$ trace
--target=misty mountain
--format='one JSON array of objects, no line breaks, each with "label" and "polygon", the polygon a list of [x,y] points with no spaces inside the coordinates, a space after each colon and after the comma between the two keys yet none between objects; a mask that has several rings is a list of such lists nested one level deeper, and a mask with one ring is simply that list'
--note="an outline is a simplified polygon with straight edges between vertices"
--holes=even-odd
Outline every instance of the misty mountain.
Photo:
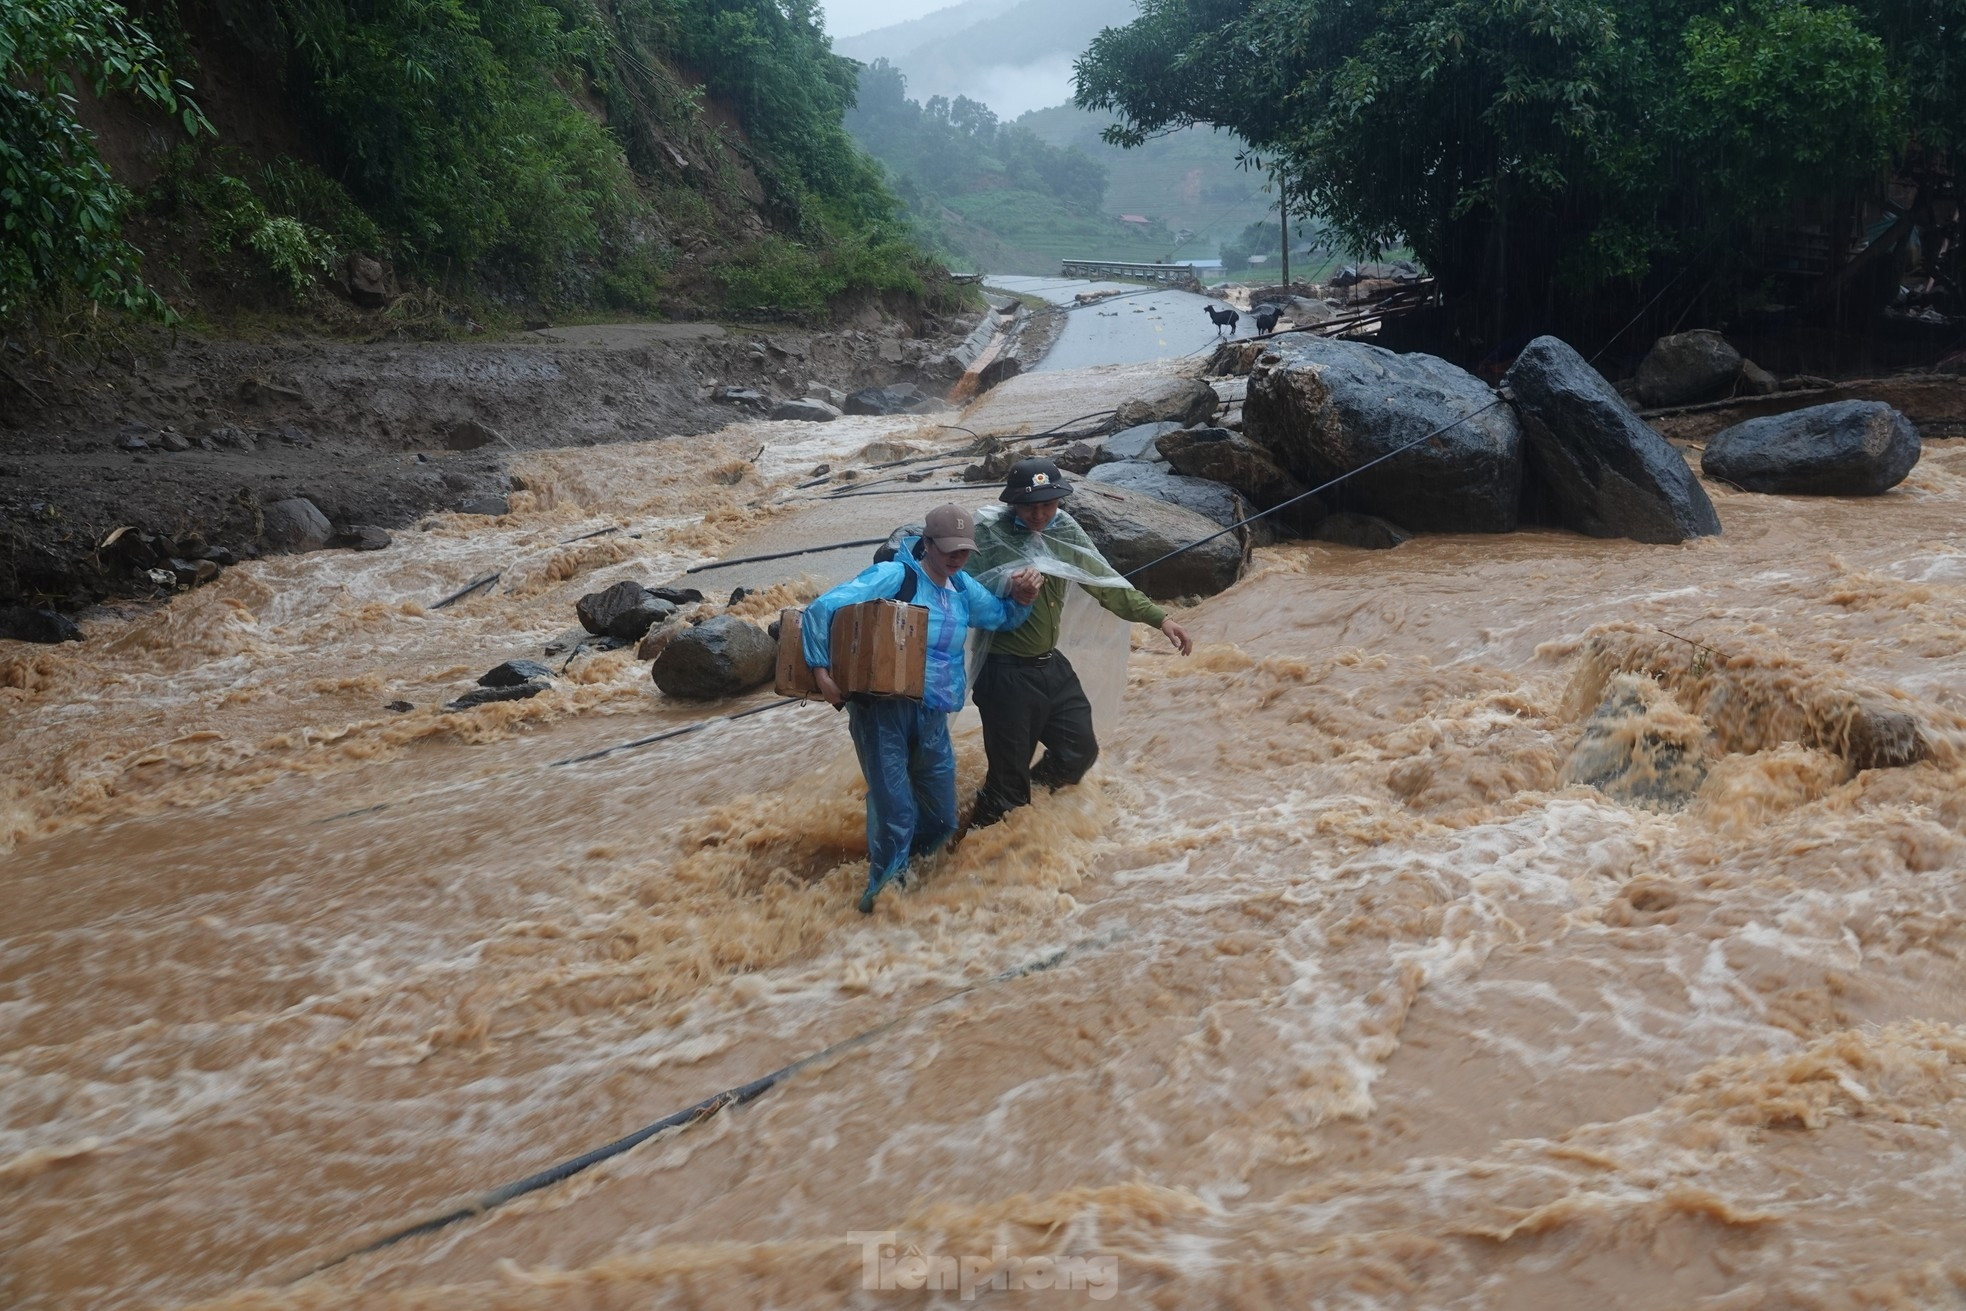
[{"label": "misty mountain", "polygon": [[1127,24],[1137,16],[1134,0],[968,0],[917,20],[834,41],[835,51],[863,62],[885,57],[907,74],[909,94],[925,100],[934,96],[963,96],[985,103],[1005,119],[1070,100],[1072,63],[1103,28]]}]

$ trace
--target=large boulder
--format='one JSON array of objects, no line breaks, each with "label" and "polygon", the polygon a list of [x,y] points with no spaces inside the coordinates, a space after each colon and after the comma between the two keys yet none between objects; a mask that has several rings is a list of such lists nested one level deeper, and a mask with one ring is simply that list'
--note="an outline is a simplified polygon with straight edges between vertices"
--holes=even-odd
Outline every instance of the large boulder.
[{"label": "large boulder", "polygon": [[73,621],[55,611],[16,605],[0,606],[0,639],[49,644],[84,640],[83,630]]},{"label": "large boulder", "polygon": [[[1313,487],[1358,470],[1326,498],[1336,506],[1384,517],[1417,532],[1508,532],[1517,527],[1522,479],[1522,438],[1515,415],[1482,381],[1443,360],[1422,354],[1402,355],[1359,343],[1296,336],[1266,340],[1252,369],[1244,409],[1244,431],[1301,481]],[[1430,438],[1369,469],[1364,466],[1431,434]]]},{"label": "large boulder", "polygon": [[1163,420],[1136,425],[1113,434],[1100,443],[1093,456],[1094,465],[1115,461],[1155,461],[1162,458],[1157,448],[1158,441],[1167,435],[1181,431],[1181,423]]},{"label": "large boulder", "polygon": [[1884,402],[1852,400],[1827,404],[1749,420],[1723,430],[1709,439],[1702,461],[1703,472],[1749,491],[1780,494],[1858,496],[1879,494],[1898,484],[1917,462],[1922,448],[1919,433],[1907,417]]},{"label": "large boulder", "polygon": [[1281,466],[1269,451],[1243,434],[1224,428],[1197,428],[1170,434],[1160,439],[1159,448],[1175,473],[1219,483],[1236,490],[1257,509],[1268,510],[1291,500],[1295,503],[1278,517],[1298,532],[1313,532],[1326,513],[1317,497],[1305,497],[1306,486]]},{"label": "large boulder", "polygon": [[769,419],[785,421],[830,422],[840,417],[842,411],[825,401],[810,397],[779,402],[770,410]]},{"label": "large boulder", "polygon": [[1198,379],[1173,377],[1162,380],[1145,393],[1119,405],[1114,421],[1123,428],[1161,421],[1171,422],[1179,427],[1208,422],[1218,406],[1218,399],[1212,387]]},{"label": "large boulder", "polygon": [[1247,517],[1250,508],[1233,489],[1217,482],[1174,474],[1157,464],[1128,459],[1097,466],[1087,476],[1087,481],[1108,486],[1122,486],[1193,511],[1223,527],[1232,525]]},{"label": "large boulder", "polygon": [[1212,595],[1236,583],[1247,560],[1248,548],[1241,533],[1222,533],[1221,525],[1199,514],[1128,488],[1087,482],[1081,484],[1064,506],[1085,530],[1117,572],[1124,575],[1192,542],[1215,535],[1210,541],[1157,564],[1130,581],[1143,592],[1158,599]]},{"label": "large boulder", "polygon": [[1552,336],[1537,337],[1523,350],[1503,379],[1522,423],[1531,478],[1546,490],[1553,517],[1565,526],[1592,537],[1622,537],[1650,543],[1673,543],[1722,532],[1712,504],[1681,453],[1631,413],[1614,388],[1567,344]]},{"label": "large boulder", "polygon": [[1742,355],[1718,332],[1707,328],[1658,338],[1639,365],[1636,375],[1637,394],[1642,405],[1653,407],[1681,405],[1711,399],[1726,391],[1742,373]]},{"label": "large boulder", "polygon": [[928,399],[917,386],[903,383],[887,387],[862,388],[849,393],[842,408],[846,414],[880,416],[905,413]]},{"label": "large boulder", "polygon": [[583,627],[591,634],[611,636],[625,643],[639,640],[653,625],[673,616],[677,606],[652,594],[641,583],[630,580],[616,583],[603,591],[583,595],[576,604],[576,614]]},{"label": "large boulder", "polygon": [[265,505],[262,512],[263,536],[274,550],[299,553],[321,549],[334,537],[334,531],[328,519],[312,501],[303,497],[292,497]]},{"label": "large boulder", "polygon": [[694,700],[710,700],[739,695],[773,680],[778,646],[759,626],[733,615],[718,615],[672,637],[651,665],[651,676],[658,688],[668,696]]}]

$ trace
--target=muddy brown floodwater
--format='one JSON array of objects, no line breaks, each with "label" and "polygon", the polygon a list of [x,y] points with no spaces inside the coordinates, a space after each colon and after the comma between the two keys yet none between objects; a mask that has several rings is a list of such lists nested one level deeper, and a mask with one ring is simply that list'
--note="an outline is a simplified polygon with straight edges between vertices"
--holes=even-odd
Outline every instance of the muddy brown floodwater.
[{"label": "muddy brown floodwater", "polygon": [[[499,658],[536,654],[582,593],[623,576],[653,582],[791,522],[767,501],[820,460],[877,439],[929,449],[950,435],[880,420],[834,432],[797,425],[531,457],[510,517],[440,522],[376,555],[320,554],[255,563],[139,618],[96,622],[84,648],[1,648],[0,1305],[535,1308],[912,1306],[964,1295],[1037,1306],[1815,1308],[1959,1305],[1966,1296],[1966,992],[1959,700],[1966,621],[1966,449],[1935,442],[1903,487],[1867,502],[1714,494],[1727,534],[1674,549],[1536,533],[1419,539],[1385,554],[1297,544],[1264,549],[1239,587],[1182,612],[1202,646],[1190,660],[1136,635],[1123,714],[1092,779],[974,835],[915,888],[861,918],[861,795],[841,722],[821,706],[795,707],[574,766],[551,763],[708,714],[662,701],[629,651],[580,657],[549,695],[448,716],[435,708]],[[757,1100],[489,1214],[287,1283],[372,1237],[890,1020],[894,1027]],[[1654,726],[1705,753],[1703,782],[1683,810],[1642,809],[1564,780],[1565,763],[1614,673],[1646,673]],[[1856,772],[1817,721],[1855,696],[1915,714],[1932,749],[1922,764]],[[493,568],[499,587],[439,612],[430,603]],[[1069,946],[1055,969],[957,992]],[[761,616],[817,582],[789,582],[744,607]],[[965,790],[982,764],[972,735],[959,746]]]}]

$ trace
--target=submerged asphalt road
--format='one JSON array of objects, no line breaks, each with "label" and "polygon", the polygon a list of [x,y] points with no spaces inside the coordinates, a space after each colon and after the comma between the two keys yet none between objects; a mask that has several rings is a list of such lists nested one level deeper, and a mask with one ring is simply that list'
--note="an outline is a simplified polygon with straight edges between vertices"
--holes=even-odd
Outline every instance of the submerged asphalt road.
[{"label": "submerged asphalt road", "polygon": [[[1206,306],[1224,304],[1192,293],[1120,282],[1004,275],[987,276],[984,284],[999,291],[1035,296],[1069,309],[1067,327],[1036,369],[1047,371],[1080,369],[1104,364],[1141,363],[1201,354],[1209,350],[1221,334],[1205,313]],[[1123,293],[1088,305],[1073,307],[1079,293],[1113,290]],[[1240,326],[1246,336],[1253,328],[1246,316]]]}]

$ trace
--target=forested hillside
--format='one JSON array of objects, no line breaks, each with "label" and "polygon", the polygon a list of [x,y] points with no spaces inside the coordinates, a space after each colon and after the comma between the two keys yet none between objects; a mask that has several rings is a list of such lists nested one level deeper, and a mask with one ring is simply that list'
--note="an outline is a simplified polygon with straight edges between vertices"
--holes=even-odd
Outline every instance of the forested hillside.
[{"label": "forested hillside", "polygon": [[815,4],[774,0],[137,0],[129,10],[87,0],[17,0],[0,7],[0,155],[0,324],[100,305],[151,315],[305,311],[332,322],[336,303],[384,304],[409,326],[559,310],[815,315],[856,296],[939,294],[941,270],[909,239],[899,201],[841,123],[855,89],[854,64],[832,53]]},{"label": "forested hillside", "polygon": [[908,97],[906,76],[882,58],[861,71],[858,101],[845,120],[855,137],[884,164],[921,228],[957,262],[1003,272],[1055,273],[1059,256],[1116,255],[1151,258],[1166,251],[1166,234],[1142,235],[1104,212],[1107,170],[1080,149],[1054,147],[1025,125],[1001,123],[990,107],[964,97],[930,97],[925,104]]}]

